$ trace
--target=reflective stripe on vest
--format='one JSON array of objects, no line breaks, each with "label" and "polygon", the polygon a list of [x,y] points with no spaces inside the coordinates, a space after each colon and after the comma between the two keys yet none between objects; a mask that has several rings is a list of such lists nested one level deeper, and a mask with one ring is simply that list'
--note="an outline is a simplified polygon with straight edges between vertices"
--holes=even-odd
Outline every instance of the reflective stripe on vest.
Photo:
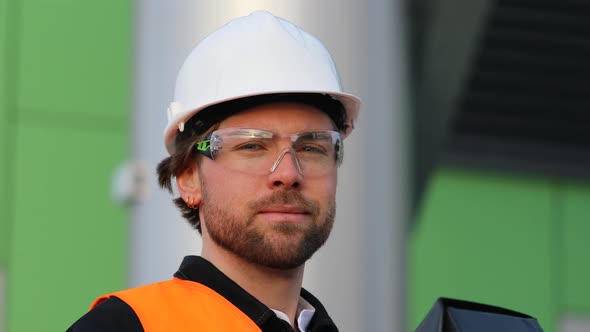
[{"label": "reflective stripe on vest", "polygon": [[90,309],[112,296],[116,296],[125,302],[134,310],[146,332],[167,331],[173,331],[177,332],[186,331],[261,331],[259,327],[245,314],[226,299],[211,289],[196,282],[174,278],[170,280],[113,293],[102,296],[95,300]]}]

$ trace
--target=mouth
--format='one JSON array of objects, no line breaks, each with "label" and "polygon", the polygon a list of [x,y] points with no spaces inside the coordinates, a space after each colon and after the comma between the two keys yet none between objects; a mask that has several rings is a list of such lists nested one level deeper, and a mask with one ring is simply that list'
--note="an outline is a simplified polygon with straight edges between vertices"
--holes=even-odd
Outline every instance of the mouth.
[{"label": "mouth", "polygon": [[305,209],[294,205],[282,205],[280,206],[274,206],[261,209],[258,213],[262,218],[271,222],[301,222],[309,220],[311,213]]},{"label": "mouth", "polygon": [[306,209],[293,205],[282,205],[278,206],[275,206],[264,208],[259,211],[259,213],[275,213],[296,214],[310,214]]}]

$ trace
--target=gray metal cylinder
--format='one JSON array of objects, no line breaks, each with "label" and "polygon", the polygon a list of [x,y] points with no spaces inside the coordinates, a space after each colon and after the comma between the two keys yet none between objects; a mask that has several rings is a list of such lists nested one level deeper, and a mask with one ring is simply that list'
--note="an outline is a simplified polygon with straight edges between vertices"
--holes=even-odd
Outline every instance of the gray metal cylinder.
[{"label": "gray metal cylinder", "polygon": [[[233,1],[142,0],[136,2],[135,101],[132,150],[135,159],[145,161],[154,171],[158,161],[167,156],[162,141],[163,129],[166,123],[166,108],[172,99],[175,77],[185,57],[198,41],[231,19],[263,8],[296,24],[323,41],[336,61],[345,91],[361,96],[363,104],[357,127],[346,141],[344,163],[339,170],[336,225],[328,243],[307,263],[304,286],[321,299],[341,331],[405,331],[404,261],[405,233],[409,193],[407,183],[408,146],[406,112],[407,108],[403,42],[403,28],[400,1],[372,0],[363,2],[350,0],[296,1]],[[184,255],[200,253],[200,236],[189,227],[172,205],[170,195],[157,189],[154,175],[152,193],[133,207],[130,233],[129,284],[133,286],[170,278]]]}]

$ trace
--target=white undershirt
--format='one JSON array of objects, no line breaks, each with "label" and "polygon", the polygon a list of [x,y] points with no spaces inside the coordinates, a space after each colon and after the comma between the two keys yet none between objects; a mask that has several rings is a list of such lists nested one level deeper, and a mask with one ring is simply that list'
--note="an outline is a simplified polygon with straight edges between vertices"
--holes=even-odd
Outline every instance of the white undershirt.
[{"label": "white undershirt", "polygon": [[[315,313],[315,308],[304,299],[300,296],[297,309],[297,327],[300,332],[306,332],[309,324],[311,321]],[[291,324],[289,319],[287,315],[281,311],[270,308],[276,313],[277,317]]]}]

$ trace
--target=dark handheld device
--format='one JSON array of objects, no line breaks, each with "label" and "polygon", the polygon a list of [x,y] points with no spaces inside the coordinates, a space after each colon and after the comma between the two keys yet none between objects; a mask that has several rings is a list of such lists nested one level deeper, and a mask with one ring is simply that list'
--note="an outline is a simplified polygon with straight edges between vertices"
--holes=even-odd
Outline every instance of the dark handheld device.
[{"label": "dark handheld device", "polygon": [[489,305],[466,301],[447,298],[439,298],[435,303],[424,319],[417,328],[415,332],[542,332],[543,330],[535,318],[522,313],[499,307]]}]

